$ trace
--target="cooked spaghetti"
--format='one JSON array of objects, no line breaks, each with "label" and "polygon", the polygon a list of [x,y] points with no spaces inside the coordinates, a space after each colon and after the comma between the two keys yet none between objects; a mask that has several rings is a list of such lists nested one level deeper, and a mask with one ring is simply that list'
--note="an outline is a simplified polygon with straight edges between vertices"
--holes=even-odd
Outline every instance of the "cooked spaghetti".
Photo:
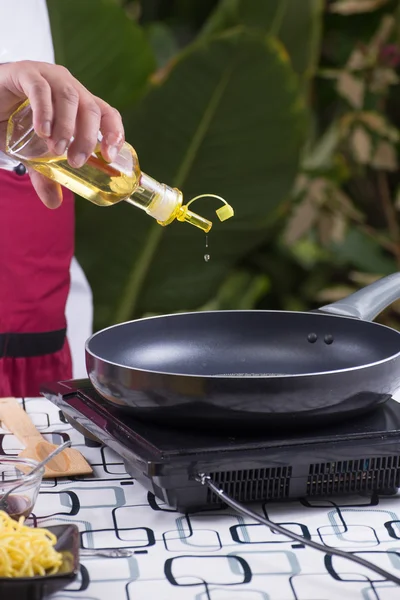
[{"label": "cooked spaghetti", "polygon": [[0,577],[28,577],[49,575],[57,573],[62,563],[62,555],[54,549],[57,540],[56,536],[46,529],[29,527],[24,525],[24,516],[17,521],[13,520],[7,513],[0,511]]}]

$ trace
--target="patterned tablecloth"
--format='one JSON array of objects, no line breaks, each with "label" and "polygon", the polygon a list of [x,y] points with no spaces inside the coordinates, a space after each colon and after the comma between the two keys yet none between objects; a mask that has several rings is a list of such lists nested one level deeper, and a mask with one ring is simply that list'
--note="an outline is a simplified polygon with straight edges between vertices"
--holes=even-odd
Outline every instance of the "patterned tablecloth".
[{"label": "patterned tablecloth", "polygon": [[[324,555],[273,533],[266,527],[242,518],[229,509],[183,515],[168,508],[126,474],[121,458],[106,448],[89,448],[85,446],[82,436],[61,421],[58,409],[45,399],[30,399],[22,402],[37,426],[49,441],[58,444],[70,437],[74,446],[83,453],[94,469],[94,477],[63,480],[44,480],[31,521],[41,526],[70,522],[77,524],[81,533],[81,546],[87,548],[131,548],[134,552],[133,557],[120,559],[82,558],[80,576],[70,587],[55,595],[53,599],[88,600],[336,600],[399,600],[400,589],[393,584],[382,581],[378,576],[337,557],[325,562]],[[354,551],[400,576],[400,499],[394,497],[387,499],[354,498],[302,504],[268,505],[265,510],[271,519],[302,535],[329,545]],[[14,436],[0,429],[1,452],[8,455],[18,454],[21,447]]]}]

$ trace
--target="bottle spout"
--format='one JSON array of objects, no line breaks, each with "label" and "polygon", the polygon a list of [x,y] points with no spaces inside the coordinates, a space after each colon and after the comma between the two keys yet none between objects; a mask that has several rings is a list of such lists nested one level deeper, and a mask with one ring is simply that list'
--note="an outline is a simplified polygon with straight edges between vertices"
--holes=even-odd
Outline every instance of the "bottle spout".
[{"label": "bottle spout", "polygon": [[195,201],[204,197],[212,197],[220,200],[224,205],[215,211],[220,221],[224,221],[234,216],[234,209],[222,198],[214,194],[203,194],[193,198],[185,205],[180,207],[179,212],[176,218],[182,222],[187,222],[201,229],[206,233],[210,231],[212,226],[212,222],[191,211],[188,207]]},{"label": "bottle spout", "polygon": [[227,220],[234,216],[234,210],[232,206],[225,200],[220,196],[213,194],[202,194],[193,198],[186,204],[185,208],[186,208],[195,201],[201,198],[209,197],[218,199],[223,203],[222,207],[221,207],[215,211],[220,221],[222,222]]},{"label": "bottle spout", "polygon": [[172,222],[175,219],[181,222],[186,222],[202,230],[203,232],[208,233],[212,227],[212,222],[209,220],[189,210],[189,206],[197,199],[205,197],[213,197],[219,199],[224,205],[215,211],[220,221],[224,221],[234,216],[234,210],[224,199],[219,196],[212,194],[203,194],[192,199],[186,204],[182,206],[182,193],[174,187],[175,196],[173,201],[176,201],[176,195],[179,203],[168,219],[164,220],[157,219],[159,224],[165,226]]},{"label": "bottle spout", "polygon": [[181,207],[177,216],[177,220],[181,222],[186,222],[198,228],[207,233],[211,230],[212,226],[212,222],[197,214],[189,210],[186,205]]}]

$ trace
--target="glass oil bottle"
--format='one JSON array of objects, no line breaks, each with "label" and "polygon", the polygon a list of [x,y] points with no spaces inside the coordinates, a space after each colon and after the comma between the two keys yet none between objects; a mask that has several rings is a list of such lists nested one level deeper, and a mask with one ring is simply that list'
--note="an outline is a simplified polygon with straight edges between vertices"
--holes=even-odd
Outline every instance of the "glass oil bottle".
[{"label": "glass oil bottle", "polygon": [[[100,150],[101,137],[95,151],[81,168],[74,168],[68,163],[67,154],[57,156],[50,153],[46,141],[38,137],[34,130],[32,120],[32,111],[29,101],[25,101],[10,117],[7,130],[6,153],[39,172],[43,175],[69,189],[75,193],[99,206],[109,206],[125,201],[142,210],[155,219],[160,225],[165,226],[176,220],[189,223],[208,233],[212,226],[212,222],[188,209],[188,205],[196,199],[182,206],[183,198],[182,192],[176,188],[172,188],[155,180],[141,171],[137,155],[131,145],[125,143],[114,161],[109,163],[103,159]],[[216,211],[221,221],[233,216],[233,209],[222,199],[225,205]]]}]

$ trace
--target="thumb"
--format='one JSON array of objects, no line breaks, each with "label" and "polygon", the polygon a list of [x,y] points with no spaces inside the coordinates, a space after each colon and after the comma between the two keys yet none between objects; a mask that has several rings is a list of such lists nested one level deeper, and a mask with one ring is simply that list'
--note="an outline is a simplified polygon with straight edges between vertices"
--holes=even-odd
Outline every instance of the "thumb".
[{"label": "thumb", "polygon": [[45,177],[36,171],[30,168],[28,168],[29,175],[33,186],[37,194],[43,203],[50,209],[58,208],[62,203],[63,198],[61,186],[57,183]]}]

